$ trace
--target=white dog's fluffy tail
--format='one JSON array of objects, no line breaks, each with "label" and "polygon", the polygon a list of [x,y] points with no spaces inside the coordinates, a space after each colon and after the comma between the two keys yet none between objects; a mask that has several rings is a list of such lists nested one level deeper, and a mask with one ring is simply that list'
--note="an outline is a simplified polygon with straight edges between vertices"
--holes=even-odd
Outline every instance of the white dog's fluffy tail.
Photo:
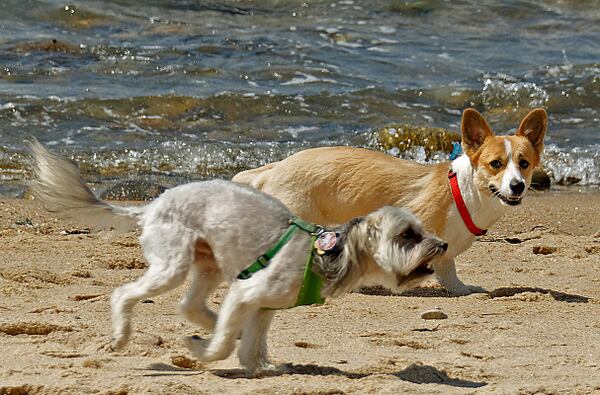
[{"label": "white dog's fluffy tail", "polygon": [[65,213],[71,217],[77,217],[84,222],[103,228],[112,225],[120,229],[134,227],[135,223],[132,219],[137,220],[144,211],[144,207],[126,206],[113,206],[99,199],[85,183],[80,174],[78,165],[74,162],[58,155],[48,150],[35,139],[27,143],[31,151],[34,161],[33,171],[35,176],[30,185],[30,191],[49,211]]}]

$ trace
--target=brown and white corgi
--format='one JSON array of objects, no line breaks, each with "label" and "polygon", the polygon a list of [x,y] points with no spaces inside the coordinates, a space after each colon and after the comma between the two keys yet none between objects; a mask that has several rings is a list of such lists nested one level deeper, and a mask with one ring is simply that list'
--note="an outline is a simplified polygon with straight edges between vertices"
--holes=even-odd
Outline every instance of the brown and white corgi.
[{"label": "brown and white corgi", "polygon": [[421,164],[395,158],[382,152],[350,147],[326,147],[303,150],[283,160],[237,174],[232,181],[248,184],[279,199],[295,214],[312,222],[327,225],[341,224],[387,205],[409,208],[421,219],[425,227],[449,243],[448,251],[433,264],[439,283],[454,294],[463,295],[482,288],[466,286],[456,275],[454,258],[471,246],[476,236],[493,225],[510,208],[519,204],[530,184],[533,170],[540,162],[547,125],[547,115],[544,109],[535,109],[524,118],[515,135],[496,136],[480,113],[473,109],[463,111],[461,125],[463,154],[453,161],[436,164]]}]

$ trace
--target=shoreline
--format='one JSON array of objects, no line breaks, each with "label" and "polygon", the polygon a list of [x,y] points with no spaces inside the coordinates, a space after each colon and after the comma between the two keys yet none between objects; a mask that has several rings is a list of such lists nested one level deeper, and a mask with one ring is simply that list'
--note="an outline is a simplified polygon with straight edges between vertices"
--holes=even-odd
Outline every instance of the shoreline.
[{"label": "shoreline", "polygon": [[[128,202],[142,202],[151,200],[166,188],[161,183],[144,181],[128,180],[113,180],[109,182],[95,183],[87,183],[91,188],[109,195],[105,200],[110,200]],[[589,193],[600,193],[600,185],[561,185],[554,182],[549,188],[539,189],[530,189],[529,194],[552,192],[561,193],[580,193],[584,194]],[[27,200],[27,185],[21,180],[17,181],[3,181],[0,187],[0,200],[5,200],[20,199]],[[129,193],[137,196],[142,196],[144,199],[123,199],[114,191],[115,187],[124,184],[133,185],[134,187],[138,184],[148,190],[137,190]],[[222,179],[231,180],[226,178],[217,177],[213,179]],[[176,186],[174,185],[168,188]]]}]

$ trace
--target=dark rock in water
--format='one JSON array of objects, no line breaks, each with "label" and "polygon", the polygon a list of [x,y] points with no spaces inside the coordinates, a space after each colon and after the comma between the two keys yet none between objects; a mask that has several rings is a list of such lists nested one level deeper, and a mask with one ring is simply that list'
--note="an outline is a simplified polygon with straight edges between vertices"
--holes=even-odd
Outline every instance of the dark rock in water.
[{"label": "dark rock in water", "polygon": [[377,131],[377,140],[376,145],[380,148],[387,150],[397,148],[401,153],[416,147],[423,147],[428,158],[434,153],[440,151],[451,152],[453,147],[453,142],[459,142],[461,137],[457,134],[441,128],[437,128],[399,124],[385,127]]},{"label": "dark rock in water", "polygon": [[394,1],[390,2],[389,9],[391,12],[398,13],[409,16],[420,16],[428,14],[432,12],[436,9],[439,9],[441,5],[439,1],[435,0],[424,0],[422,1]]},{"label": "dark rock in water", "polygon": [[95,28],[101,26],[116,26],[119,21],[118,17],[110,16],[78,6],[76,7],[72,5],[66,5],[64,6],[60,6],[51,11],[37,14],[37,17],[44,21],[59,25],[64,28],[76,30],[89,29]]},{"label": "dark rock in water", "polygon": [[80,54],[81,50],[79,46],[74,45],[54,39],[51,40],[35,42],[30,42],[17,45],[12,49],[18,52],[32,52],[36,51],[51,52],[57,52],[71,54]]},{"label": "dark rock in water", "polygon": [[577,183],[581,181],[581,178],[576,177],[572,176],[568,176],[559,180],[557,183],[559,185],[565,186],[569,186]]},{"label": "dark rock in water", "polygon": [[180,130],[181,126],[170,120],[159,116],[155,117],[141,117],[136,121],[136,125],[143,129],[160,132],[166,132]]},{"label": "dark rock in water", "polygon": [[100,196],[102,199],[126,201],[126,200],[141,201],[146,201],[154,199],[166,190],[166,187],[146,181],[128,180],[123,182],[118,183],[104,191]]},{"label": "dark rock in water", "polygon": [[[163,122],[172,121],[187,116],[203,103],[200,99],[184,96],[178,96],[170,94],[159,96],[142,96],[130,98],[125,100],[121,99],[109,99],[87,98],[79,101],[67,104],[67,111],[82,112],[87,116],[97,119],[112,120],[119,118],[129,119],[132,114],[137,114],[139,120],[147,119],[146,122],[152,122],[152,119],[159,117],[167,120]],[[106,109],[110,109],[110,114],[107,114]],[[161,124],[160,119],[154,123]],[[160,126],[166,126],[164,123]]]},{"label": "dark rock in water", "polygon": [[532,179],[531,184],[531,188],[538,190],[546,190],[550,188],[551,184],[550,177],[545,170],[538,168],[533,171]]},{"label": "dark rock in water", "polygon": [[203,45],[197,48],[198,53],[199,52],[207,54],[216,55],[223,53],[227,50],[226,49],[222,47],[214,45]]}]

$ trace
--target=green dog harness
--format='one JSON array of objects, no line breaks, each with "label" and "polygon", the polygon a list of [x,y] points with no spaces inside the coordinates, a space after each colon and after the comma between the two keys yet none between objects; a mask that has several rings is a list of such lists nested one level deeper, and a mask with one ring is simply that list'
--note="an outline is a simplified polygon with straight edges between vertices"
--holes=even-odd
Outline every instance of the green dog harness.
[{"label": "green dog harness", "polygon": [[305,266],[303,282],[295,305],[290,307],[314,304],[323,304],[325,299],[321,297],[322,282],[322,278],[313,272],[312,268],[313,258],[315,248],[315,242],[318,236],[324,229],[316,225],[306,222],[299,218],[295,217],[290,220],[290,225],[274,246],[264,254],[257,259],[239,274],[237,278],[241,280],[249,279],[255,273],[265,268],[269,265],[270,261],[283,246],[290,240],[297,230],[305,231],[311,235],[311,241],[308,259]]}]

